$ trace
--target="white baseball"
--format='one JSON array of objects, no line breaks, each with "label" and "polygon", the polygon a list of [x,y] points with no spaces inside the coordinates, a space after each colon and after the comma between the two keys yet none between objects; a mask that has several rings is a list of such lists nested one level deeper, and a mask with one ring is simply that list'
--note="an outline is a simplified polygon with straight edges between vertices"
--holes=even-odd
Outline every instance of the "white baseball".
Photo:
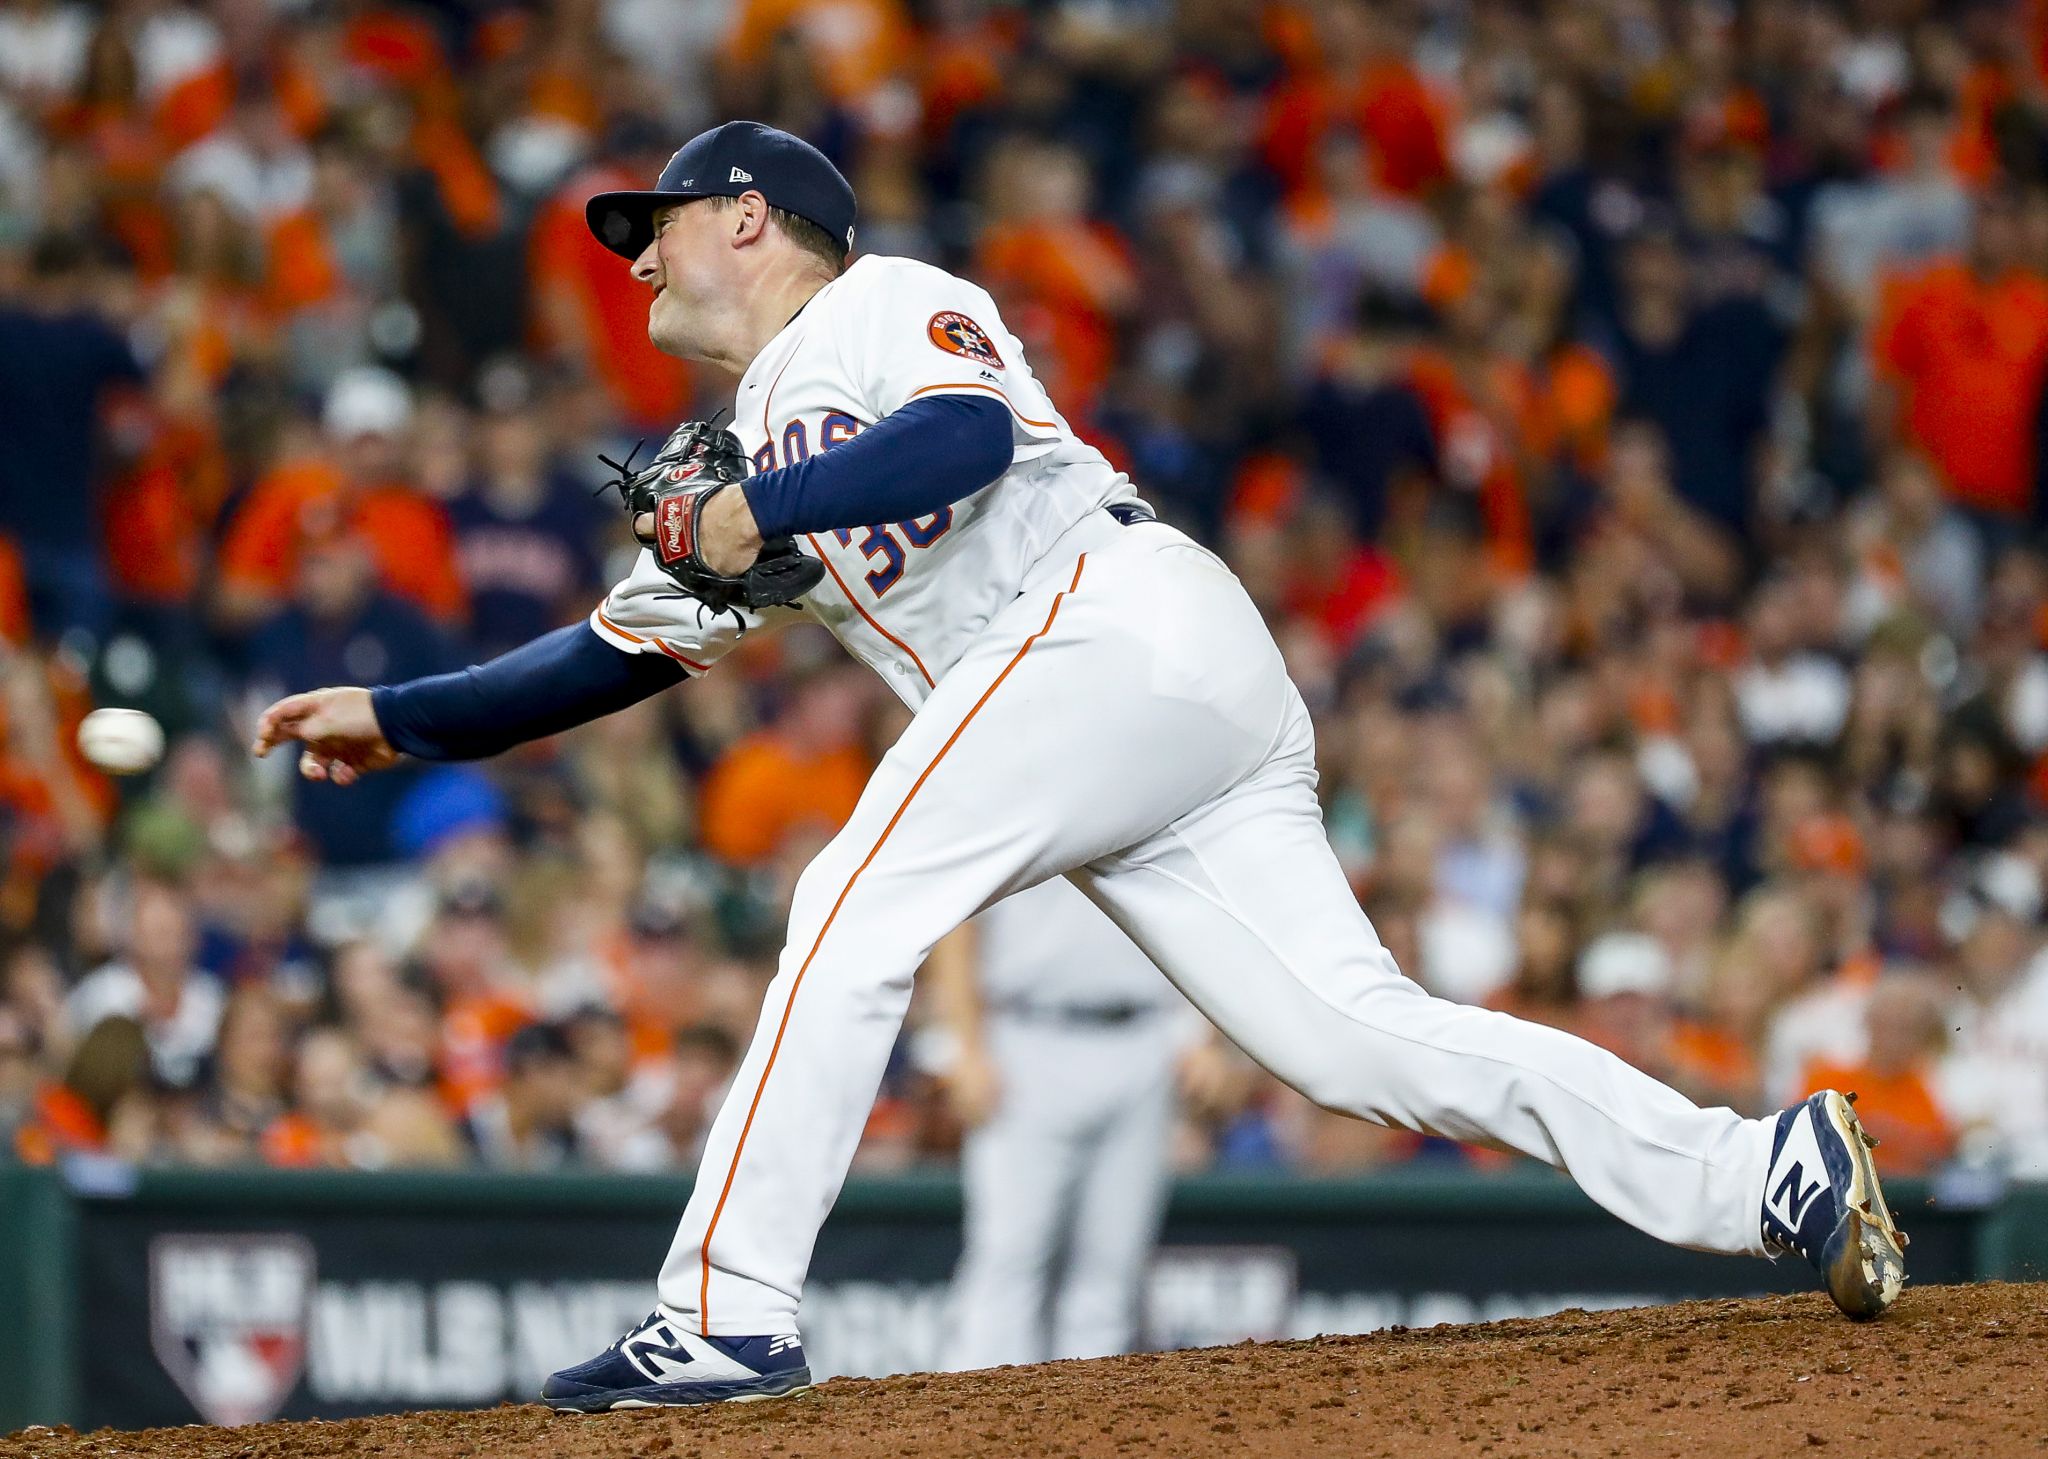
[{"label": "white baseball", "polygon": [[89,762],[110,774],[121,775],[139,774],[153,768],[162,757],[165,745],[164,733],[158,722],[144,711],[122,708],[100,708],[89,713],[80,724],[77,737],[80,750]]}]

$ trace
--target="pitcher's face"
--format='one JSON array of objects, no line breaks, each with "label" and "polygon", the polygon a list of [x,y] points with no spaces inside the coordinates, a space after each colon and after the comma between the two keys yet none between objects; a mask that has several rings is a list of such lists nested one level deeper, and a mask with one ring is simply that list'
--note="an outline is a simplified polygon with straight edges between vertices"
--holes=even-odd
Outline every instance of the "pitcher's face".
[{"label": "pitcher's face", "polygon": [[648,316],[648,337],[662,352],[685,359],[703,359],[707,337],[715,326],[715,310],[731,307],[734,293],[729,273],[732,251],[727,242],[723,222],[731,213],[708,199],[695,199],[663,208],[655,214],[654,238],[632,266],[632,275],[655,290]]}]

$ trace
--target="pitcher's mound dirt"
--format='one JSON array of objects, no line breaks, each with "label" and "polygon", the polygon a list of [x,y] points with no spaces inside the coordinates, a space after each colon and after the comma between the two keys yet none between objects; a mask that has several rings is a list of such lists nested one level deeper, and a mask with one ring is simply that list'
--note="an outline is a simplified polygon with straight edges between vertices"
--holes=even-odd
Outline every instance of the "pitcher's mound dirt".
[{"label": "pitcher's mound dirt", "polygon": [[1892,1313],[1876,1323],[1850,1324],[1818,1296],[1705,1303],[1176,1353],[965,1374],[831,1381],[805,1397],[771,1403],[572,1417],[529,1406],[344,1421],[82,1435],[34,1429],[0,1440],[0,1459],[258,1459],[381,1454],[393,1459],[597,1459],[759,1456],[769,1459],[1025,1456],[1204,1459],[1214,1456],[1680,1456],[1827,1454],[1893,1458],[2048,1454],[2048,1284],[1910,1288]]}]

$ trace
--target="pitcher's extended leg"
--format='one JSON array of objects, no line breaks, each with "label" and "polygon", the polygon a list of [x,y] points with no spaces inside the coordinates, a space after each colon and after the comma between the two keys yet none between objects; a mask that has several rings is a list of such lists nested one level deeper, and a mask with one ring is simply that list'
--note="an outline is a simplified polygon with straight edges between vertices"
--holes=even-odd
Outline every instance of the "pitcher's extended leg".
[{"label": "pitcher's extended leg", "polygon": [[1219,1027],[1259,1062],[1321,1106],[1384,1124],[1511,1148],[1566,1171],[1603,1207],[1640,1229],[1675,1244],[1724,1253],[1763,1253],[1759,1216],[1773,1121],[1745,1119],[1726,1109],[1704,1109],[1595,1045],[1559,1031],[1430,996],[1398,971],[1350,892],[1320,824],[1304,709],[1288,746],[1246,783],[1130,852],[1097,862],[1075,879]]}]

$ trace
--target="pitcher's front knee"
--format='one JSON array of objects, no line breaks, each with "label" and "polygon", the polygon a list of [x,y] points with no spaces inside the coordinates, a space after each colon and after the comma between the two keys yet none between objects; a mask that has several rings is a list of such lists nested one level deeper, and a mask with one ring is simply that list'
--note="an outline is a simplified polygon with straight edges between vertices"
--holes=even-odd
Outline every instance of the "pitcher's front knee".
[{"label": "pitcher's front knee", "polygon": [[1429,1088],[1431,1072],[1408,1062],[1399,1041],[1370,1036],[1348,1041],[1340,1053],[1320,1054],[1286,1079],[1290,1085],[1323,1110],[1385,1126],[1418,1130],[1437,1103]]},{"label": "pitcher's front knee", "polygon": [[1361,1103],[1366,1081],[1360,1069],[1338,1061],[1319,1059],[1291,1071],[1287,1081],[1294,1089],[1320,1108],[1335,1113],[1359,1117],[1370,1117]]}]

